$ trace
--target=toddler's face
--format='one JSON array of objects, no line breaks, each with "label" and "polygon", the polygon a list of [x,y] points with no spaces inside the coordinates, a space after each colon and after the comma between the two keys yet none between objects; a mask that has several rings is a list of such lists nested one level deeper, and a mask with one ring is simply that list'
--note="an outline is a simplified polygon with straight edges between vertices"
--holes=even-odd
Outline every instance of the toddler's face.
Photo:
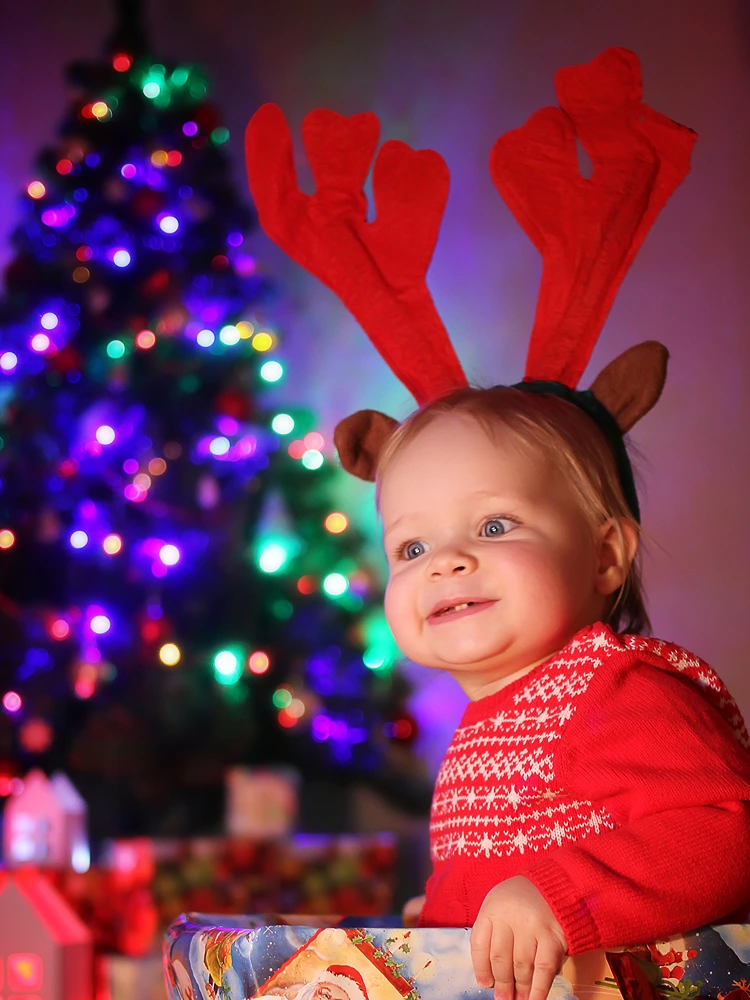
[{"label": "toddler's face", "polygon": [[483,697],[557,652],[580,629],[605,615],[608,600],[602,590],[599,547],[571,487],[551,461],[542,454],[524,453],[510,432],[499,429],[492,438],[469,416],[448,413],[436,418],[396,455],[383,476],[380,494],[386,552],[390,571],[385,603],[386,615],[401,650],[416,663],[451,671],[472,699]]}]

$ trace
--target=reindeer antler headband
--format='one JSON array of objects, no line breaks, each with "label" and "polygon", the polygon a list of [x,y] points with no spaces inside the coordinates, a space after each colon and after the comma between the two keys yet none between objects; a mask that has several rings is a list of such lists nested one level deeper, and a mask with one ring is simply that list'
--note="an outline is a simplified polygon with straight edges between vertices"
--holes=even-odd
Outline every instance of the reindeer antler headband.
[{"label": "reindeer antler headband", "polygon": [[[627,500],[638,518],[638,503],[622,436],[657,402],[666,377],[667,349],[652,340],[627,350],[601,372],[587,392],[576,389],[621,282],[655,218],[688,171],[695,133],[643,104],[639,59],[626,49],[611,48],[586,65],[563,68],[555,76],[559,107],[542,108],[523,127],[500,136],[491,152],[490,171],[498,191],[543,257],[543,273],[524,379],[517,387],[560,395],[587,411],[602,429],[614,450]],[[435,246],[449,190],[449,172],[443,159],[432,150],[415,151],[400,141],[386,141],[375,160],[372,183],[377,214],[369,223],[363,186],[379,139],[379,121],[372,112],[347,118],[326,110],[311,111],[303,121],[302,134],[317,190],[310,196],[300,192],[294,167],[291,135],[281,109],[269,104],[256,111],[246,131],[246,156],[250,187],[264,232],[292,258],[334,291],[355,317],[392,370],[422,405],[468,383],[426,286],[426,274]],[[374,480],[378,454],[398,422],[377,411],[363,410],[340,422],[334,439],[344,468],[360,478]],[[592,178],[582,178],[577,164],[577,138],[593,163]]]}]

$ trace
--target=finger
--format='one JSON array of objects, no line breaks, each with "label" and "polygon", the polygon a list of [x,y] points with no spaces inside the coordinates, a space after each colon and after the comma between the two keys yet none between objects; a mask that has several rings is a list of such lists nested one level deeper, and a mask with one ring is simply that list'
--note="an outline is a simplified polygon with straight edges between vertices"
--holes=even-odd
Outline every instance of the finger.
[{"label": "finger", "polygon": [[517,1000],[528,1000],[532,985],[537,947],[536,939],[523,939],[516,937],[515,941],[513,959],[513,972],[515,983],[515,992]]},{"label": "finger", "polygon": [[514,992],[514,968],[513,961],[514,939],[512,929],[506,925],[493,927],[492,939],[490,949],[490,960],[494,985],[494,993],[496,1000],[513,1000]]},{"label": "finger", "polygon": [[565,953],[559,942],[554,939],[547,938],[538,943],[535,959],[533,978],[528,1000],[546,1000],[555,977],[560,969]]},{"label": "finger", "polygon": [[491,921],[480,913],[472,929],[470,937],[470,946],[473,968],[477,984],[481,987],[492,987],[494,982],[490,958],[490,951],[492,936],[492,926]]}]

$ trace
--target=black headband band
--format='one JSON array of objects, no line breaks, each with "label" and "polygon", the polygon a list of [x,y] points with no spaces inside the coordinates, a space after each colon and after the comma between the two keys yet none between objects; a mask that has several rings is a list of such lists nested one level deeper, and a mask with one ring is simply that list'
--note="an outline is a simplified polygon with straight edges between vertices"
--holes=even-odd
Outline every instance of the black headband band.
[{"label": "black headband band", "polygon": [[637,523],[640,524],[640,510],[632,467],[625,445],[623,435],[614,418],[590,390],[574,390],[561,383],[552,381],[532,381],[518,383],[511,387],[529,392],[555,395],[573,404],[588,414],[602,431],[612,450],[625,500]]}]

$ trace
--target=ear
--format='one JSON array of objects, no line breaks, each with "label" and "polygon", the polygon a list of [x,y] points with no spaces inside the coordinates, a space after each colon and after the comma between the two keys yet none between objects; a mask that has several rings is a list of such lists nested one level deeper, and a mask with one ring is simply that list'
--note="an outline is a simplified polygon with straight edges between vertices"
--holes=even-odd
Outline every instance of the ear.
[{"label": "ear", "polygon": [[596,588],[601,595],[610,595],[619,590],[625,582],[638,549],[639,540],[638,531],[634,525],[626,521],[617,521],[611,518],[601,526],[598,537],[598,546]]},{"label": "ear", "polygon": [[374,481],[380,452],[399,424],[396,420],[378,411],[370,410],[361,410],[341,421],[336,427],[334,433],[334,443],[338,451],[341,463],[345,470],[359,478],[368,481]]},{"label": "ear", "polygon": [[590,391],[615,419],[620,430],[625,433],[654,406],[661,394],[666,378],[668,351],[661,343],[648,341],[627,350],[607,366],[597,377],[590,387]]}]

